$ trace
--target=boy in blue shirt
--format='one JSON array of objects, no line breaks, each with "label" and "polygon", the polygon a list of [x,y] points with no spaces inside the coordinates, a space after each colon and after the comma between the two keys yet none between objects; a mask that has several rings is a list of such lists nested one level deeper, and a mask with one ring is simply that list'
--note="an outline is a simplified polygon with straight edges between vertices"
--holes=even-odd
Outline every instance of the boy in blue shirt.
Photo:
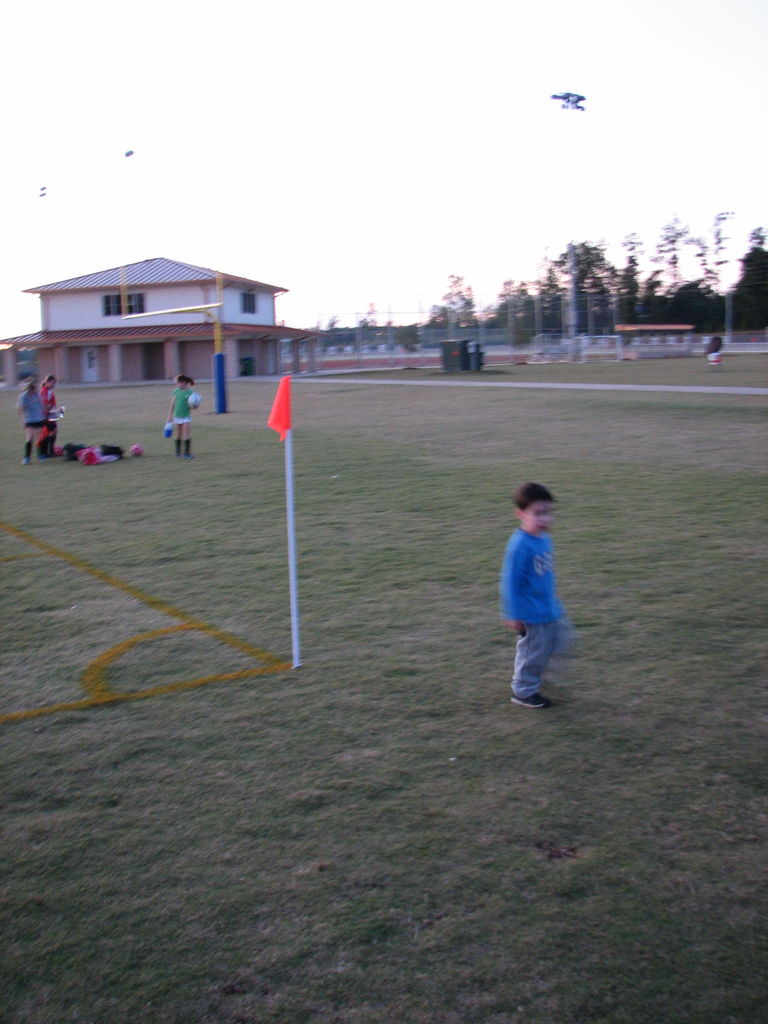
[{"label": "boy in blue shirt", "polygon": [[512,686],[512,701],[526,708],[547,708],[551,702],[539,692],[543,672],[552,656],[565,651],[570,646],[572,630],[557,595],[553,559],[553,546],[549,533],[553,520],[553,495],[541,484],[530,482],[518,488],[514,497],[520,528],[509,538],[503,560],[500,583],[501,616],[518,634]]}]

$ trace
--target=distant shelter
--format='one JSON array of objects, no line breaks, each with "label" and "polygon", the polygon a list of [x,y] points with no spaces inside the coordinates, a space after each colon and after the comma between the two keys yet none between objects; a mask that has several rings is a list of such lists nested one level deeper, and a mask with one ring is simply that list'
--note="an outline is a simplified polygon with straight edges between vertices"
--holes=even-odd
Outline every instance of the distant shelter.
[{"label": "distant shelter", "polygon": [[692,355],[696,342],[691,333],[695,329],[694,325],[686,324],[616,324],[614,329],[618,339],[618,348],[623,358],[632,359],[648,357],[662,357]]}]

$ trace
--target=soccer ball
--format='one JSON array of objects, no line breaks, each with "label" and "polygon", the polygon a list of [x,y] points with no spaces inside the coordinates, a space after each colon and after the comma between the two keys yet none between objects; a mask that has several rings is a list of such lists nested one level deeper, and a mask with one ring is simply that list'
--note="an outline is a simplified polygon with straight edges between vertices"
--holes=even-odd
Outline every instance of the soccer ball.
[{"label": "soccer ball", "polygon": [[202,400],[202,396],[196,392],[191,392],[188,397],[188,401],[189,407],[193,409],[197,409],[200,405]]}]

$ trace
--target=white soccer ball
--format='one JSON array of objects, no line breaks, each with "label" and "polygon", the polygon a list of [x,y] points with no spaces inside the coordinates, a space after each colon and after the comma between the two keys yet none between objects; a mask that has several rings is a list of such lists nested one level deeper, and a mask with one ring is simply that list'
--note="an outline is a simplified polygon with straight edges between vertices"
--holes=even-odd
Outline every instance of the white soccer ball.
[{"label": "white soccer ball", "polygon": [[196,392],[192,392],[188,397],[188,401],[189,407],[193,409],[197,409],[200,405],[202,400],[202,396]]}]

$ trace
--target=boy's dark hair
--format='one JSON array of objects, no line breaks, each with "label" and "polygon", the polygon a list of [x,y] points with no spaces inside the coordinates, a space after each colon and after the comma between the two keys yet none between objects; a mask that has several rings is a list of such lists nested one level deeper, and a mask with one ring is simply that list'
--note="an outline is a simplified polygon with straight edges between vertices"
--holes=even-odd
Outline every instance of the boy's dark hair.
[{"label": "boy's dark hair", "polygon": [[513,497],[515,504],[517,508],[523,510],[527,508],[535,502],[539,501],[554,502],[555,499],[549,490],[544,486],[538,483],[533,482],[529,482],[522,485],[515,490]]}]

